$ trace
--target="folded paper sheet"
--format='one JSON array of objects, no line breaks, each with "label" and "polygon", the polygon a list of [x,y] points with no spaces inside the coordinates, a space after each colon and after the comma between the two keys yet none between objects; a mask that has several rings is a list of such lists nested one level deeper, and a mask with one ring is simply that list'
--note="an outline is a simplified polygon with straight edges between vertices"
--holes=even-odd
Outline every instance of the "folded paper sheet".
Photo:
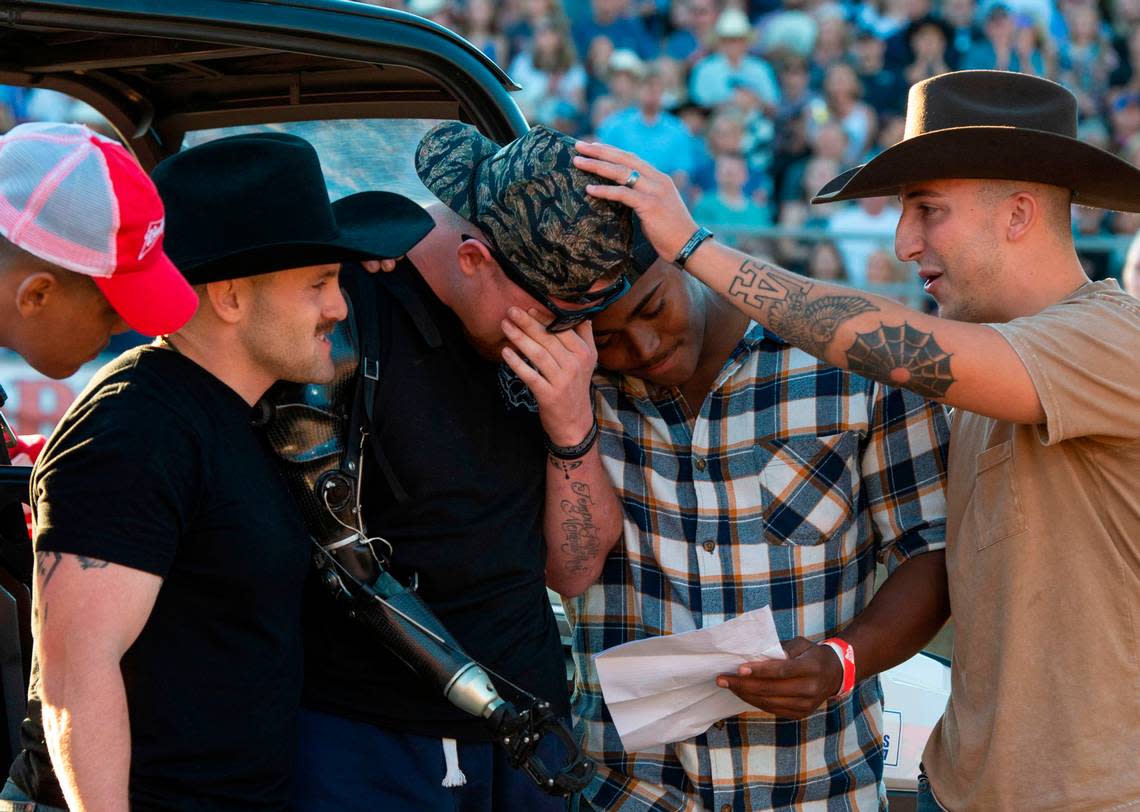
[{"label": "folded paper sheet", "polygon": [[776,631],[770,608],[763,607],[709,628],[635,641],[608,649],[595,656],[595,662],[605,700],[625,749],[632,752],[686,739],[704,732],[713,722],[757,709],[716,684],[716,675],[734,672],[743,663],[768,659],[781,659],[785,656]]}]

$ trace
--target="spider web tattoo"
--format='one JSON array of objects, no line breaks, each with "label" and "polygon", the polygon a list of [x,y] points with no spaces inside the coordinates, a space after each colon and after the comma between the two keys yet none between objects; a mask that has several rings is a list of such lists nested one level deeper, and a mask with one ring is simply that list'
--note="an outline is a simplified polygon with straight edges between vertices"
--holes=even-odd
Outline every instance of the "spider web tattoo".
[{"label": "spider web tattoo", "polygon": [[944,398],[948,389],[955,381],[950,368],[951,354],[944,351],[937,343],[931,333],[923,332],[906,323],[896,328],[882,324],[878,330],[867,333],[857,333],[855,342],[846,354],[849,368],[853,371],[873,379],[892,385],[904,387],[928,399]]}]

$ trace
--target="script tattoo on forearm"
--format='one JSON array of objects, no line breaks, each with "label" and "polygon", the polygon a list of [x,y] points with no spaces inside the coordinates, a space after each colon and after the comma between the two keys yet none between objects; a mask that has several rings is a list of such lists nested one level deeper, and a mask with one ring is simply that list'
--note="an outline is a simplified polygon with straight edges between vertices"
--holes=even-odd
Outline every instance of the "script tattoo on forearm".
[{"label": "script tattoo on forearm", "polygon": [[955,381],[951,371],[952,354],[944,351],[937,343],[932,333],[921,331],[904,322],[903,326],[893,327],[881,324],[879,330],[856,334],[856,340],[846,354],[848,366],[852,371],[887,384],[904,387],[928,399],[944,398],[949,388]]},{"label": "script tattoo on forearm", "polygon": [[566,538],[560,547],[567,557],[566,567],[569,572],[578,573],[588,570],[588,562],[597,556],[600,548],[598,537],[598,530],[592,519],[591,507],[593,503],[588,483],[573,481],[570,488],[577,499],[573,501],[569,499],[562,500],[561,509],[565,518],[561,525]]},{"label": "script tattoo on forearm", "polygon": [[825,361],[826,351],[841,325],[860,314],[880,309],[862,295],[827,295],[808,300],[808,295],[814,286],[810,281],[769,265],[746,260],[739,268],[729,287],[729,295],[739,299],[759,311],[766,326],[786,341]]}]

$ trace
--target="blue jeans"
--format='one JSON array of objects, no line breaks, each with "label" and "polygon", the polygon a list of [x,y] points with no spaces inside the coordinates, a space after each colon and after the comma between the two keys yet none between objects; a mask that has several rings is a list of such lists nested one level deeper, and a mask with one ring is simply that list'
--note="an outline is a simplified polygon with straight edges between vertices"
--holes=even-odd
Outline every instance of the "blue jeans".
[{"label": "blue jeans", "polygon": [[0,793],[0,812],[68,812],[66,810],[55,807],[37,803],[15,785],[12,781],[8,780]]},{"label": "blue jeans", "polygon": [[[467,783],[456,787],[441,786],[445,773],[445,758],[441,738],[395,733],[367,724],[303,709],[300,716],[298,756],[295,771],[292,807],[297,812],[445,812],[565,812],[568,801],[542,793],[525,773],[510,766],[505,750],[497,744],[488,742],[458,742],[458,761]],[[561,765],[561,743],[549,735],[542,740],[538,753],[548,765]]]},{"label": "blue jeans", "polygon": [[929,780],[925,774],[920,771],[917,784],[918,788],[916,803],[915,812],[944,812],[943,808],[939,805],[934,796]]}]

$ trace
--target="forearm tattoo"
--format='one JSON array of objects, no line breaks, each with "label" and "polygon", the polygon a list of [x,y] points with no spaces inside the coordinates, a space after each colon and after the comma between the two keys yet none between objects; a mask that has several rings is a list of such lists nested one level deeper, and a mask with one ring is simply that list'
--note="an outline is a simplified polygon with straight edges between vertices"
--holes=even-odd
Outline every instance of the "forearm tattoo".
[{"label": "forearm tattoo", "polygon": [[[861,314],[881,309],[862,295],[823,295],[809,301],[808,296],[814,286],[810,281],[769,265],[746,260],[740,267],[729,288],[729,295],[743,301],[758,311],[765,324],[784,340],[826,361],[826,352],[842,324]],[[951,354],[946,352],[937,344],[932,333],[923,332],[906,323],[894,328],[881,323],[879,329],[868,333],[859,333],[845,355],[849,369],[868,378],[891,385],[905,387],[927,398],[944,398],[949,388],[955,381],[950,368]]]},{"label": "forearm tattoo", "polygon": [[561,526],[566,537],[560,548],[566,556],[566,569],[573,574],[589,570],[588,562],[597,556],[600,548],[597,528],[593,521],[591,509],[593,502],[589,487],[586,483],[575,481],[570,486],[577,499],[573,501],[568,499],[562,500],[561,507],[564,518]]},{"label": "forearm tattoo", "polygon": [[878,311],[878,307],[864,297],[856,295],[827,295],[809,301],[807,296],[814,286],[811,282],[769,265],[747,260],[740,267],[729,288],[730,296],[738,298],[767,316],[765,322],[770,329],[786,341],[822,359],[841,324],[854,317],[866,312]]},{"label": "forearm tattoo", "polygon": [[578,468],[583,464],[583,460],[563,460],[554,456],[551,453],[548,457],[553,468],[562,472],[566,480],[570,480],[570,472]]}]

